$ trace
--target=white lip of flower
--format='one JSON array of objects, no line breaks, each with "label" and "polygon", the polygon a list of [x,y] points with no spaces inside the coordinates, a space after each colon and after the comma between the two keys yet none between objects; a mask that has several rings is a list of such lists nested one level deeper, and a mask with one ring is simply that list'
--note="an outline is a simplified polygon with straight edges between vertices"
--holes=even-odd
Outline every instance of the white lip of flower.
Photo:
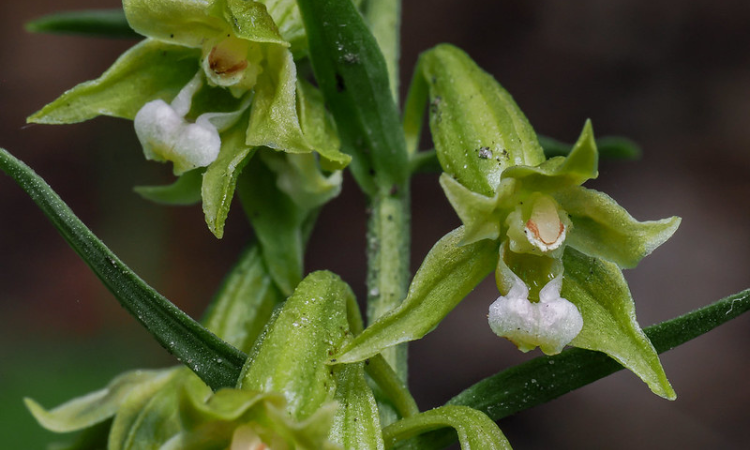
[{"label": "white lip of flower", "polygon": [[244,425],[237,428],[234,433],[232,439],[230,450],[270,450],[270,448],[264,443],[253,429],[250,426]]},{"label": "white lip of flower", "polygon": [[509,339],[523,352],[527,352],[539,346],[544,353],[550,355],[558,353],[579,334],[583,325],[583,318],[574,304],[559,296],[562,285],[562,275],[553,279],[542,288],[539,295],[540,301],[532,304],[528,299],[529,289],[519,277],[513,274],[514,280],[510,290],[506,296],[501,296],[490,306],[488,319],[491,329],[499,336]]},{"label": "white lip of flower", "polygon": [[199,116],[193,124],[184,119],[190,110],[193,96],[204,85],[200,71],[179,93],[172,103],[168,104],[162,100],[156,100],[145,104],[134,117],[135,130],[144,151],[145,157],[150,160],[173,162],[175,176],[195,168],[209,166],[217,157],[221,147],[220,133],[233,125],[250,104],[250,97],[245,101],[238,111],[223,113],[205,113]]}]

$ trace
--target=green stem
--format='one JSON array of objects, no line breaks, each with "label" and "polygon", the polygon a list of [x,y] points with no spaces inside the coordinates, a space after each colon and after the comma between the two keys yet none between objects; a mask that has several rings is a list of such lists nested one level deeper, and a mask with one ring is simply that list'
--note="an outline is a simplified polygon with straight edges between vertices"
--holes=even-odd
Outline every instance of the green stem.
[{"label": "green stem", "polygon": [[[367,249],[368,257],[367,297],[368,301],[367,317],[370,324],[398,306],[406,296],[409,280],[410,217],[409,212],[410,197],[408,185],[399,188],[397,192],[377,195],[371,201],[371,213],[368,225]],[[407,367],[406,345],[404,344],[385,350],[382,354],[402,380],[406,381]]]}]

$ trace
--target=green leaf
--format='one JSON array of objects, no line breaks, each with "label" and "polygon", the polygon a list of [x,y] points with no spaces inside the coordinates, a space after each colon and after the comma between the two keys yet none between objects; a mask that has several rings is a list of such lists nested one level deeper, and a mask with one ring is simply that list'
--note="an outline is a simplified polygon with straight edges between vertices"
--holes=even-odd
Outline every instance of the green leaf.
[{"label": "green leaf", "polygon": [[567,239],[567,244],[585,254],[613,262],[623,268],[634,268],[642,258],[648,255],[673,235],[682,220],[678,216],[660,220],[640,222],[636,220],[610,197],[603,193],[576,186],[554,192],[553,197],[568,214],[572,223],[572,231]]},{"label": "green leaf", "polygon": [[[303,232],[307,212],[295,204],[289,196],[278,189],[274,173],[262,162],[261,158],[256,157],[250,160],[238,181],[238,191],[243,207],[261,245],[263,256],[267,267],[276,284],[284,295],[290,295],[301,279],[303,268],[304,236]],[[272,151],[265,149],[261,151]]]},{"label": "green leaf", "polygon": [[598,154],[591,121],[587,121],[579,139],[570,153],[567,157],[556,157],[545,161],[537,167],[525,166],[512,166],[505,170],[502,175],[503,179],[508,178],[516,178],[536,191],[551,192],[567,187],[579,185],[598,176]]},{"label": "green leaf", "polygon": [[[602,353],[579,349],[569,349],[558,355],[539,357],[486,378],[470,387],[451,399],[448,404],[469,406],[481,410],[494,420],[499,420],[529,408],[544,404],[565,394],[623,369],[621,365]],[[750,290],[746,290],[684,315],[646,328],[645,333],[650,339],[658,353],[666,352],[704,334],[750,310]],[[441,430],[409,441],[398,449],[424,449],[443,448],[456,440],[455,434]]]},{"label": "green leaf", "polygon": [[510,450],[511,446],[495,422],[482,412],[465,406],[458,406],[450,405],[433,409],[408,418],[403,419],[385,428],[383,432],[387,448],[392,448],[399,442],[429,431],[447,427],[455,428],[462,449],[501,450]]},{"label": "green leaf", "polygon": [[197,203],[201,200],[201,185],[204,169],[196,169],[187,172],[182,175],[172,185],[158,186],[135,186],[134,191],[146,199],[156,203],[170,205],[189,205]]},{"label": "green leaf", "polygon": [[486,241],[460,246],[464,231],[461,226],[445,236],[431,249],[414,278],[409,289],[408,296],[400,306],[376,321],[331,359],[330,363],[349,363],[363,360],[379,353],[383,350],[401,343],[418,339],[434,329],[450,311],[494,269],[498,258],[498,248],[496,243]]},{"label": "green leaf", "polygon": [[357,10],[350,0],[303,0],[298,2],[308,36],[311,57],[316,78],[328,105],[336,121],[343,151],[354,156],[351,166],[353,174],[362,189],[371,196],[379,192],[391,192],[394,187],[405,187],[408,177],[408,164],[404,137],[401,132],[399,114],[390,89],[387,65],[376,41]]},{"label": "green leaf", "polygon": [[[642,154],[642,150],[638,144],[631,140],[623,137],[613,136],[608,136],[596,139],[596,144],[598,151],[600,157],[604,159],[623,160],[635,160],[640,158]],[[547,158],[552,158],[558,156],[567,156],[571,151],[573,146],[546,136],[539,135],[539,141],[543,148]]]},{"label": "green leaf", "polygon": [[46,429],[57,432],[69,432],[83,429],[105,421],[115,415],[124,399],[135,390],[146,389],[156,389],[168,381],[171,376],[171,372],[162,370],[137,370],[117,376],[103,389],[69,401],[51,410],[47,411],[32,399],[25,398],[24,402],[29,410],[38,422]]},{"label": "green leaf", "polygon": [[244,251],[238,262],[224,280],[219,290],[215,296],[203,321],[206,327],[230,344],[243,351],[248,352],[270,318],[274,308],[285,299],[276,287],[264,263],[259,246],[253,245]]},{"label": "green leaf", "polygon": [[249,355],[238,386],[243,390],[282,391],[288,402],[287,410],[291,417],[300,420],[309,417],[324,404],[332,400],[336,389],[336,381],[333,370],[324,363],[330,356],[338,351],[350,334],[347,309],[354,296],[347,284],[334,274],[320,271],[308,275],[297,287],[267,331]]},{"label": "green leaf", "polygon": [[132,39],[141,37],[129,25],[122,9],[104,9],[100,10],[89,10],[62,12],[43,16],[26,23],[26,29],[31,32],[42,33],[67,34],[75,34],[95,37],[124,38]]},{"label": "green leaf", "polygon": [[188,0],[123,0],[123,7],[130,26],[137,32],[145,36],[193,48],[200,49],[207,39],[223,35],[230,26],[222,18],[211,14],[207,3],[202,1]]},{"label": "green leaf", "polygon": [[363,367],[364,363],[357,363],[335,367],[337,388],[334,399],[339,403],[330,433],[330,440],[346,449],[366,450],[371,449],[383,450],[384,448],[378,409],[373,393],[366,381]]},{"label": "green leaf", "polygon": [[[439,159],[444,170],[472,191],[491,197],[500,182],[502,170],[515,165],[537,166],[545,159],[533,129],[508,92],[490,75],[479,68],[466,53],[450,45],[442,44],[420,55],[417,71],[423,76],[414,80],[416,92],[410,101],[418,102],[423,97],[425,88],[418,83],[427,83],[430,100],[430,127]],[[424,105],[407,104],[408,119],[407,124],[411,130],[419,120],[416,111]]]},{"label": "green leaf", "polygon": [[297,73],[291,52],[286,48],[276,45],[269,45],[265,47],[266,53],[267,65],[259,76],[255,89],[255,96],[253,100],[249,125],[247,129],[246,144],[253,146],[265,146],[278,150],[295,153],[306,153],[314,150],[303,134],[297,113],[296,86]]},{"label": "green leaf", "polygon": [[224,225],[228,215],[234,195],[237,180],[242,170],[255,153],[256,149],[245,144],[246,125],[248,120],[248,112],[237,123],[221,135],[221,149],[216,160],[208,166],[203,177],[201,188],[201,195],[203,202],[203,210],[206,222],[210,231],[219,239],[223,237]]},{"label": "green leaf", "polygon": [[401,0],[380,0],[364,2],[361,8],[362,14],[378,44],[386,62],[389,76],[389,82],[394,100],[397,104],[399,100],[399,69],[400,47],[401,7]]},{"label": "green leaf", "polygon": [[676,399],[676,395],[667,379],[656,352],[651,343],[640,328],[635,317],[635,306],[626,282],[620,270],[615,264],[588,257],[568,247],[563,258],[565,270],[561,295],[577,307],[583,318],[583,328],[570,345],[576,347],[604,352],[641,378],[656,395],[672,400]]},{"label": "green leaf", "polygon": [[88,265],[125,309],[144,326],[165,349],[187,364],[203,380],[214,389],[235,384],[244,359],[244,354],[215,336],[150,287],[131,270],[94,235],[47,184],[27,166],[0,148],[0,168],[10,176],[27,192],[69,244]]},{"label": "green leaf", "polygon": [[85,82],[66,92],[59,98],[28,118],[29,123],[59,124],[80,122],[102,115],[124,118],[132,120],[143,105],[152,100],[161,99],[169,102],[174,98],[183,86],[189,82],[198,69],[198,60],[200,51],[153,40],[145,40],[128,50],[97,80]]}]

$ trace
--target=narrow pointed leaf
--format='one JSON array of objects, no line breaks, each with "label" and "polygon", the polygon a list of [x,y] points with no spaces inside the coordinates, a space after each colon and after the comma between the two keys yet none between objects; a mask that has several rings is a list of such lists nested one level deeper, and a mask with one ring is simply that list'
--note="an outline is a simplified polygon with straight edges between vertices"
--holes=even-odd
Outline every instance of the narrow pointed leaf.
[{"label": "narrow pointed leaf", "polygon": [[223,341],[207,330],[144,282],[98,239],[43,180],[27,166],[4,150],[0,148],[0,168],[13,178],[32,198],[69,244],[88,265],[126,310],[143,325],[165,349],[184,362],[191,360],[190,368],[213,389],[234,385],[245,358],[243,353]]},{"label": "narrow pointed leaf", "polygon": [[383,432],[387,448],[393,448],[398,442],[406,440],[423,433],[446,427],[454,428],[462,449],[501,450],[511,450],[511,446],[495,422],[481,411],[465,406],[448,405],[430,410],[399,421],[385,428]]},{"label": "narrow pointed leaf", "polygon": [[41,33],[72,34],[97,37],[138,39],[142,37],[132,29],[128,23],[122,9],[104,9],[100,10],[91,10],[73,11],[51,14],[32,20],[26,24],[26,29],[31,32]]},{"label": "narrow pointed leaf", "polygon": [[369,450],[385,450],[382,435],[377,402],[375,400],[373,393],[366,380],[363,368],[364,362],[336,367],[335,371],[337,375],[337,389],[334,399],[338,402],[338,406],[330,433],[330,440],[346,449]]},{"label": "narrow pointed leaf", "polygon": [[174,98],[183,86],[189,82],[198,69],[199,50],[168,44],[153,40],[145,40],[121,55],[115,63],[98,79],[82,83],[71,89],[27,119],[30,123],[61,124],[81,122],[102,115],[124,118],[132,120],[143,105],[152,100],[161,99],[169,102]]},{"label": "narrow pointed leaf", "polygon": [[363,360],[397,344],[419,339],[435,328],[446,315],[494,269],[498,256],[498,246],[490,241],[483,241],[463,246],[459,245],[463,237],[463,226],[444,236],[430,251],[411,283],[407,297],[401,305],[376,321],[331,359],[331,363],[349,363]]},{"label": "narrow pointed leaf", "polygon": [[[499,420],[529,408],[544,404],[569,392],[587,385],[625,368],[603,353],[580,349],[569,349],[558,355],[539,357],[491,376],[468,388],[450,400],[448,404],[469,406],[481,410],[494,420]],[[706,333],[750,310],[750,290],[746,290],[684,315],[649,327],[644,330],[658,353],[666,352]],[[403,443],[398,449],[427,449],[444,448],[456,440],[455,434],[444,429]]]},{"label": "narrow pointed leaf", "polygon": [[350,0],[302,0],[298,2],[308,37],[310,53],[317,82],[335,119],[342,142],[342,150],[354,157],[351,167],[356,180],[364,191],[373,196],[377,192],[390,192],[394,186],[404,186],[408,177],[408,164],[404,137],[401,131],[399,114],[390,89],[387,65],[375,39],[355,7]]},{"label": "narrow pointed leaf", "polygon": [[634,268],[642,258],[648,255],[673,235],[682,220],[678,216],[660,220],[640,222],[636,220],[623,208],[607,195],[597,191],[576,186],[555,192],[553,196],[568,214],[573,224],[574,233],[570,233],[567,243],[572,247],[588,255],[597,257],[614,263],[623,268]]},{"label": "narrow pointed leaf", "polygon": [[197,203],[201,200],[201,184],[204,170],[200,169],[196,169],[187,172],[182,175],[172,185],[156,186],[135,186],[134,191],[146,199],[156,203],[170,205],[189,205]]}]

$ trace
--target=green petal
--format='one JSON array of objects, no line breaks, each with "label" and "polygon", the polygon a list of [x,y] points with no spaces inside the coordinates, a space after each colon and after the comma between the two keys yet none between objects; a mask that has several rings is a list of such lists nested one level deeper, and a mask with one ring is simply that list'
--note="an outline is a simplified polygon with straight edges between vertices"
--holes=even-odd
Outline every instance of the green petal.
[{"label": "green petal", "polygon": [[114,379],[103,389],[69,401],[51,410],[47,411],[32,399],[25,398],[24,402],[32,414],[41,425],[49,430],[57,432],[69,432],[86,428],[112,417],[118,410],[125,398],[133,392],[143,389],[150,389],[154,386],[161,386],[170,376],[169,371],[159,370],[137,370],[120,375]]},{"label": "green petal", "polygon": [[191,0],[123,0],[123,7],[130,26],[137,32],[145,36],[193,48],[201,48],[206,39],[219,36],[230,27],[223,19],[210,14],[208,2]]},{"label": "green petal", "polygon": [[398,308],[378,319],[331,359],[331,363],[349,363],[364,360],[392,346],[421,338],[436,327],[448,313],[494,269],[498,259],[498,245],[492,242],[484,241],[461,246],[465,229],[461,227],[443,237],[431,250],[417,272],[409,288],[408,296]]},{"label": "green petal", "polygon": [[335,370],[337,374],[337,388],[335,399],[339,404],[330,433],[330,440],[346,449],[383,450],[384,446],[381,429],[378,406],[372,391],[365,378],[363,363],[338,366]]},{"label": "green petal", "polygon": [[495,422],[482,412],[469,407],[448,405],[436,408],[399,421],[383,429],[387,447],[391,448],[399,442],[433,430],[448,427],[455,428],[462,449],[501,450],[510,450],[511,446]]},{"label": "green petal", "polygon": [[284,298],[274,284],[262,257],[261,252],[258,246],[252,246],[244,252],[239,261],[225,278],[211,305],[203,321],[208,329],[227,342],[244,352],[248,352],[271,316],[274,307],[282,302]]},{"label": "green petal", "polygon": [[282,392],[287,399],[289,415],[299,420],[309,417],[319,408],[333,398],[336,387],[336,379],[330,367],[325,364],[326,360],[341,347],[350,334],[347,315],[347,309],[354,298],[350,288],[337,276],[329,272],[314,272],[306,277],[297,287],[263,337],[249,355],[238,385],[244,390],[275,391]]},{"label": "green petal", "polygon": [[573,225],[567,240],[568,244],[585,254],[613,262],[623,268],[634,268],[641,259],[649,254],[673,235],[682,220],[676,217],[654,221],[639,222],[631,216],[609,196],[600,192],[579,187],[572,187],[557,192],[553,195],[560,205],[569,215]]},{"label": "green petal", "polygon": [[492,196],[501,179],[501,172],[510,166],[523,164],[533,166],[540,164],[545,158],[533,129],[524,115],[512,98],[493,77],[479,68],[465,52],[444,43],[422,54],[419,63],[424,82],[428,83],[430,102],[430,127],[437,152],[444,171],[452,175],[463,185],[473,191],[486,196]]},{"label": "green petal", "polygon": [[143,105],[152,100],[161,99],[169,102],[175,97],[182,87],[190,81],[198,69],[199,51],[152,40],[145,40],[124,53],[101,77],[96,80],[85,82],[66,92],[59,98],[28,118],[29,123],[59,124],[80,122],[102,115],[124,118],[132,120]]},{"label": "green petal", "polygon": [[223,237],[224,225],[230,209],[238,177],[247,163],[254,154],[256,149],[245,144],[245,134],[248,118],[247,112],[237,123],[221,135],[221,148],[217,159],[208,166],[203,177],[201,188],[201,195],[203,202],[203,210],[209,230],[219,239]]},{"label": "green petal", "polygon": [[225,20],[231,27],[235,35],[240,38],[255,42],[278,44],[286,47],[290,44],[283,39],[272,17],[262,3],[254,1],[240,0],[221,0],[216,3],[219,4],[224,3],[223,16]]},{"label": "green petal", "polygon": [[650,388],[656,394],[667,399],[675,399],[676,395],[667,379],[655,349],[636,321],[634,304],[626,282],[619,268],[614,264],[584,255],[567,247],[563,260],[565,271],[561,296],[577,306],[584,320],[583,329],[570,345],[581,348],[604,352],[641,378]]},{"label": "green petal", "polygon": [[184,173],[172,185],[156,186],[135,186],[134,191],[146,199],[159,204],[174,205],[189,205],[197,203],[201,200],[201,185],[204,169],[196,169]]},{"label": "green petal", "polygon": [[275,174],[265,165],[261,159],[256,157],[250,160],[238,181],[238,190],[242,205],[260,243],[266,265],[275,282],[284,295],[290,295],[303,276],[304,227],[308,212],[296,205],[292,199],[277,187]]},{"label": "green petal", "polygon": [[340,151],[340,141],[336,132],[332,117],[326,110],[323,97],[320,91],[304,80],[298,80],[297,87],[299,117],[302,130],[306,138],[321,157],[321,167],[325,170],[332,171],[344,169],[351,160],[351,156]]},{"label": "green petal", "polygon": [[579,185],[598,176],[598,154],[591,121],[587,121],[581,135],[568,156],[551,158],[537,167],[523,165],[510,167],[502,173],[502,178],[514,178],[523,182],[525,189],[544,192],[553,192],[558,189],[566,187]]},{"label": "green petal", "polygon": [[296,87],[296,69],[290,50],[277,45],[269,45],[264,48],[267,52],[267,65],[259,76],[255,89],[255,95],[251,109],[250,123],[247,129],[246,144],[253,146],[266,146],[278,150],[296,153],[305,153],[314,150],[304,136],[297,116]]}]

